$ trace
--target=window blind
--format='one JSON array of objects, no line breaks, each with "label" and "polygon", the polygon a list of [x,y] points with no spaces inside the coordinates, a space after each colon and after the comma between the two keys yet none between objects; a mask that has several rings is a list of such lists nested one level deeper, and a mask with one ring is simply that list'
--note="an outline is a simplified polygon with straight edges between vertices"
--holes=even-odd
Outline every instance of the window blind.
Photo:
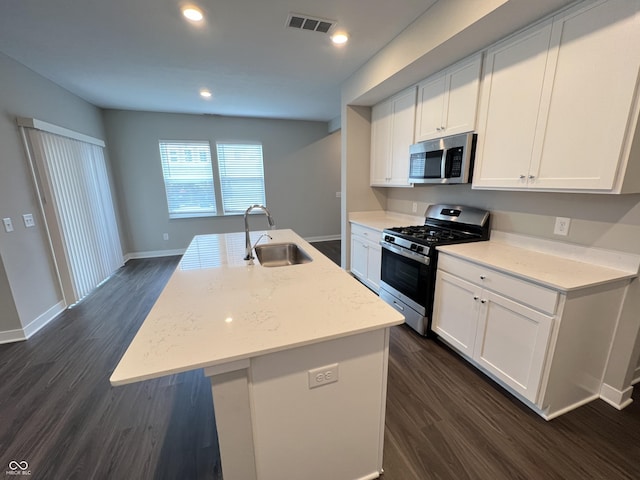
[{"label": "window blind", "polygon": [[221,188],[221,192],[224,214],[241,214],[250,206],[256,204],[266,204],[265,194],[262,144],[216,143]]},{"label": "window blind", "polygon": [[210,146],[208,141],[160,141],[159,146],[169,214],[169,218],[182,218],[215,215],[217,211],[216,206]]}]

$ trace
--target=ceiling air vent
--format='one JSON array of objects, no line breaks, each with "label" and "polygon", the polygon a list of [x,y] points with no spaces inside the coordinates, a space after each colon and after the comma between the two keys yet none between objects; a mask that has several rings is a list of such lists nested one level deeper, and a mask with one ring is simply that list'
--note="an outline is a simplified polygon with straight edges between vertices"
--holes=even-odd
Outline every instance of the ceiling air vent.
[{"label": "ceiling air vent", "polygon": [[287,26],[292,28],[311,31],[314,31],[322,33],[328,33],[335,24],[336,22],[332,20],[300,14],[290,13],[287,22]]}]

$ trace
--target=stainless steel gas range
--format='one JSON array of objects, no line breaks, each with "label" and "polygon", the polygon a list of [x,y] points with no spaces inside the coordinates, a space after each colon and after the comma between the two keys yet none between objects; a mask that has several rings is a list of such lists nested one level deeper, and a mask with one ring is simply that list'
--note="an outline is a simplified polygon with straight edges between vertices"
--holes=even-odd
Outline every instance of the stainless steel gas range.
[{"label": "stainless steel gas range", "polygon": [[490,235],[490,212],[469,206],[437,204],[429,206],[425,213],[425,225],[389,228],[383,231],[381,243],[382,255],[380,297],[405,315],[406,323],[422,335],[430,336],[431,332],[430,326],[437,265],[437,253],[436,246],[441,245],[488,240]]}]

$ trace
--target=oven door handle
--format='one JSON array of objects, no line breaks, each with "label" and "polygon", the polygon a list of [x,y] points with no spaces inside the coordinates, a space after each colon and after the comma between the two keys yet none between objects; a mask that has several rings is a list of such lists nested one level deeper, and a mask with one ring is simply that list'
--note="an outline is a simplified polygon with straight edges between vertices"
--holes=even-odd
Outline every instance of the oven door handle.
[{"label": "oven door handle", "polygon": [[386,249],[394,253],[409,259],[415,260],[426,265],[430,265],[430,257],[424,255],[418,254],[403,248],[394,245],[388,242],[384,241],[380,241],[381,247]]}]

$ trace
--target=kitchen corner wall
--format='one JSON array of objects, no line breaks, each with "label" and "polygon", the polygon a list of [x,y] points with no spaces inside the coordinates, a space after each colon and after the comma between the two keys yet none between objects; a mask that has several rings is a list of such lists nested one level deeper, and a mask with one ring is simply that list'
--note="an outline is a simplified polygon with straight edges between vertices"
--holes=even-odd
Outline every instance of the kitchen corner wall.
[{"label": "kitchen corner wall", "polygon": [[[158,146],[158,140],[209,140],[215,157],[215,141],[259,141],[263,144],[266,196],[267,204],[275,219],[277,228],[291,228],[303,237],[312,238],[338,236],[340,232],[340,200],[335,193],[340,191],[340,132],[328,133],[326,122],[302,121],[161,113],[105,110],[104,118],[118,201],[123,222],[124,251],[135,257],[185,249],[195,234],[224,233],[244,230],[242,215],[199,218],[169,219]],[[252,228],[268,229],[265,218],[252,218]],[[163,233],[168,233],[170,240],[163,240]]]},{"label": "kitchen corner wall", "polygon": [[[0,52],[0,149],[0,218],[11,217],[15,231],[8,233],[0,227],[0,342],[20,338],[24,329],[32,330],[47,320],[60,306],[62,299],[54,269],[36,196],[16,121],[17,116],[32,117],[98,138],[105,138],[100,110],[42,77]],[[25,228],[22,222],[22,214],[33,213],[36,224],[34,228]]]},{"label": "kitchen corner wall", "polygon": [[[436,3],[364,65],[342,86],[343,172],[364,171],[369,165],[368,156],[370,137],[361,125],[363,116],[348,115],[373,105],[542,17],[568,4],[571,0],[544,0],[537,2],[513,0],[495,0],[484,2],[469,0],[452,0]],[[347,238],[348,228],[347,217],[350,212],[360,210],[385,210],[421,216],[430,203],[466,204],[491,210],[493,229],[625,252],[640,254],[640,195],[623,195],[489,191],[472,190],[470,185],[431,185],[412,188],[372,188],[373,194],[367,195],[368,203],[343,201],[343,239]],[[627,389],[640,356],[640,344],[638,312],[638,283],[637,279],[629,291],[605,376],[605,383],[622,391]],[[368,178],[347,175],[343,180],[343,197],[351,198],[350,190],[360,192]],[[556,216],[572,218],[568,237],[554,236],[553,231]],[[348,266],[348,254],[343,254],[343,266]],[[414,202],[418,205],[415,214],[412,208]]]}]

